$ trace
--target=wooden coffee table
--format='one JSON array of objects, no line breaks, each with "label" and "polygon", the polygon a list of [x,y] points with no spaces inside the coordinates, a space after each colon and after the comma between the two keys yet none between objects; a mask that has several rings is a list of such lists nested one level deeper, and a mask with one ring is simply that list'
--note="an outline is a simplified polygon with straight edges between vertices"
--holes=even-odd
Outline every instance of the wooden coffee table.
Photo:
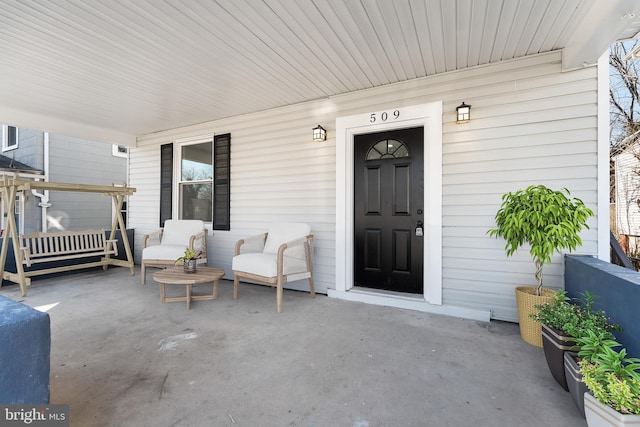
[{"label": "wooden coffee table", "polygon": [[[171,302],[182,302],[186,301],[187,309],[190,309],[191,301],[202,300],[213,300],[217,299],[219,279],[224,276],[224,270],[219,268],[199,266],[196,273],[185,273],[182,266],[162,270],[153,274],[153,279],[160,284],[160,295],[162,303]],[[182,297],[166,297],[165,288],[165,284],[176,285],[186,285],[186,296]],[[193,285],[199,284],[213,282],[213,289],[212,294],[192,296],[192,290]]]}]

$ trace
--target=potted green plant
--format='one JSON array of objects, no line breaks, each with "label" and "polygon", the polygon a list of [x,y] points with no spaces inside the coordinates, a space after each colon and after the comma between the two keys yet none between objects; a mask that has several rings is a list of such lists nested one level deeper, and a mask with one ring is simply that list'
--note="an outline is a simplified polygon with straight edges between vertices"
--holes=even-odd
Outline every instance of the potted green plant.
[{"label": "potted green plant", "polygon": [[554,191],[542,185],[532,185],[523,190],[507,193],[502,196],[502,204],[495,216],[496,227],[487,231],[490,236],[503,238],[506,242],[505,247],[506,255],[511,256],[522,246],[527,244],[536,269],[535,276],[537,280],[537,286],[519,286],[515,288],[521,337],[525,342],[542,348],[541,325],[529,317],[537,310],[535,306],[551,301],[552,291],[543,288],[542,267],[551,261],[551,255],[564,249],[574,250],[582,244],[579,233],[584,228],[588,228],[587,221],[594,213],[579,198],[571,198],[568,189]]},{"label": "potted green plant", "polygon": [[566,380],[569,392],[576,406],[584,417],[584,395],[588,390],[582,376],[580,364],[582,360],[593,363],[597,355],[604,352],[604,347],[608,347],[612,348],[620,346],[613,338],[612,333],[608,330],[600,330],[596,332],[593,330],[586,330],[584,335],[575,338],[576,344],[574,351],[566,351],[564,354],[564,367]]},{"label": "potted green plant", "polygon": [[610,324],[603,310],[595,310],[593,306],[596,296],[586,291],[580,299],[574,301],[567,297],[564,289],[553,292],[551,302],[536,306],[537,311],[529,316],[542,326],[542,340],[545,357],[553,377],[565,390],[569,391],[565,373],[564,353],[576,347],[576,338],[584,336],[589,332],[596,334],[607,333],[609,338],[614,338],[610,331],[619,329],[617,325]]},{"label": "potted green plant", "polygon": [[589,390],[584,396],[584,403],[585,415],[588,427],[640,425],[640,375],[638,371],[640,367],[640,358],[627,358],[626,349],[613,350],[620,345],[614,342],[603,346],[596,352],[590,360],[585,358],[580,363],[583,380]]},{"label": "potted green plant", "polygon": [[195,273],[197,270],[197,260],[201,258],[202,254],[202,251],[197,251],[193,249],[186,248],[184,255],[176,259],[175,265],[183,264],[184,269],[185,273]]}]

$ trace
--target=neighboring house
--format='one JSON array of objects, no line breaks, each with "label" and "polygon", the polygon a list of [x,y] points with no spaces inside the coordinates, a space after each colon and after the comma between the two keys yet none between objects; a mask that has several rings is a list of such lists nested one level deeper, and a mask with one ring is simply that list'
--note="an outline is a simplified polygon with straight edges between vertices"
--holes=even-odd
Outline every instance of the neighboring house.
[{"label": "neighboring house", "polygon": [[[485,320],[489,318],[518,321],[513,288],[534,283],[534,265],[526,248],[507,259],[503,241],[487,237],[503,194],[536,184],[568,189],[595,211],[578,253],[609,258],[608,53],[610,43],[639,34],[640,4],[630,0],[506,1],[470,2],[431,0],[365,1],[259,2],[246,0],[230,2],[184,2],[165,7],[96,2],[89,8],[71,3],[60,9],[42,1],[0,10],[5,22],[17,22],[2,49],[12,60],[0,62],[0,114],[10,123],[33,123],[65,133],[130,145],[129,184],[137,189],[129,202],[129,227],[135,229],[135,257],[140,260],[141,236],[160,227],[166,218],[204,218],[209,228],[208,261],[232,278],[231,263],[237,239],[264,232],[273,221],[309,222],[315,237],[314,278],[317,291],[339,298]],[[563,287],[563,256],[556,254],[544,269],[546,287]],[[470,120],[456,123],[456,106],[471,104]],[[327,130],[327,141],[312,141],[312,129],[319,124]],[[287,287],[304,290],[305,281],[289,283]]]},{"label": "neighboring house", "polygon": [[[11,178],[17,172],[21,178],[57,182],[105,185],[117,184],[121,185],[127,181],[127,170],[128,156],[126,147],[90,140],[49,133],[37,130],[3,125],[2,157],[0,157],[0,175],[7,175]],[[112,199],[99,194],[50,191],[37,192],[33,191],[25,194],[18,193],[15,215],[19,233],[29,233],[37,231],[80,230],[91,228],[111,230],[114,209]],[[2,214],[2,230],[5,225],[5,216]]]},{"label": "neighboring house", "polygon": [[619,238],[624,249],[630,251],[627,255],[636,257],[639,255],[640,221],[640,145],[636,137],[627,144],[624,149],[612,154],[612,160],[614,165],[615,193],[615,230],[613,230]]}]

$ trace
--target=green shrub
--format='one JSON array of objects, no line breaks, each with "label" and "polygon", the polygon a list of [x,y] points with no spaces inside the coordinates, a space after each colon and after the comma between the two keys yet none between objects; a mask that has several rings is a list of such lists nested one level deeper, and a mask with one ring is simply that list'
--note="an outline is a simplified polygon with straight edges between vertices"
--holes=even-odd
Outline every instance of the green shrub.
[{"label": "green shrub", "polygon": [[571,303],[571,299],[566,296],[566,292],[562,290],[554,291],[552,302],[539,305],[537,305],[538,312],[530,315],[531,317],[538,322],[562,331],[568,335],[576,338],[587,336],[590,331],[597,335],[604,334],[603,338],[614,338],[610,331],[620,330],[620,326],[610,323],[603,310],[596,311],[593,307],[593,303],[596,297],[587,291],[583,294],[583,298],[576,304]]},{"label": "green shrub", "polygon": [[537,292],[538,297],[542,294],[542,268],[545,263],[550,263],[552,254],[563,249],[574,250],[582,244],[579,232],[584,228],[589,228],[587,224],[588,218],[594,215],[593,211],[585,206],[582,200],[577,198],[569,199],[570,193],[566,188],[560,191],[554,191],[542,185],[537,185],[512,193],[502,195],[502,204],[495,216],[496,228],[488,230],[488,234],[492,237],[500,237],[506,240],[505,250],[507,256],[511,256],[525,243],[530,246],[530,253],[536,266]]},{"label": "green shrub", "polygon": [[601,352],[594,355],[592,362],[584,359],[580,362],[583,381],[596,399],[623,414],[633,414],[640,415],[640,376],[637,371],[640,367],[640,358],[627,358],[626,349],[622,348],[620,351],[616,351],[609,345],[603,347]]}]

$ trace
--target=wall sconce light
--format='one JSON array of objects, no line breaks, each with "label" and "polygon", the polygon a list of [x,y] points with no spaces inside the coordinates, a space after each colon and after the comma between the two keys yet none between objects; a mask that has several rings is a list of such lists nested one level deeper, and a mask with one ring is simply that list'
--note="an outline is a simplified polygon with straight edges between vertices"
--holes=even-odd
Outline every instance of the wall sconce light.
[{"label": "wall sconce light", "polygon": [[466,104],[463,102],[461,105],[456,108],[457,114],[457,124],[466,123],[470,120],[470,112],[471,106]]},{"label": "wall sconce light", "polygon": [[318,125],[317,127],[313,128],[313,140],[319,142],[321,142],[326,140],[326,131],[322,126]]}]

